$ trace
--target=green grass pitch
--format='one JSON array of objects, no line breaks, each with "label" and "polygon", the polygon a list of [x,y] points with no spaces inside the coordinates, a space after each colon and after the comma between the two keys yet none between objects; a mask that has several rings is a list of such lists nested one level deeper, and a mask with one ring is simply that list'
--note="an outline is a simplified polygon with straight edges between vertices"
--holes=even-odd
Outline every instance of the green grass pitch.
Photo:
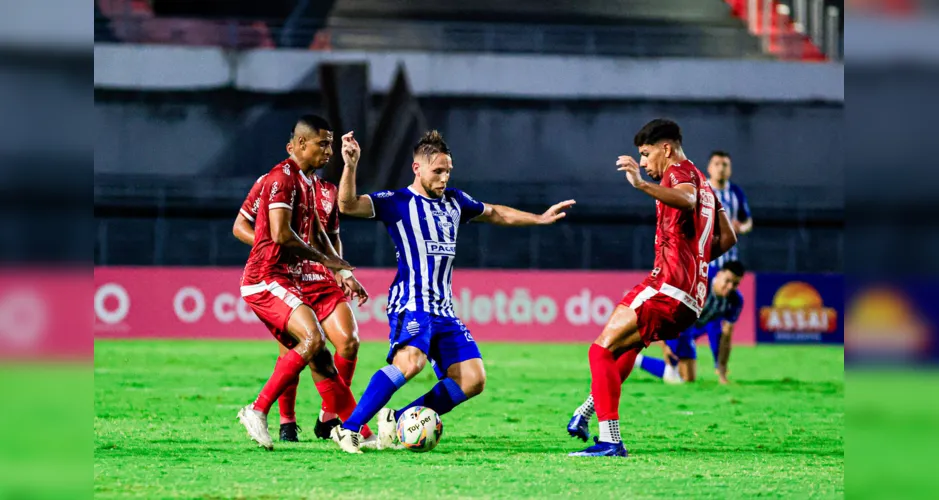
[{"label": "green grass pitch", "polygon": [[[304,373],[298,394],[297,411],[302,443],[275,443],[275,452],[266,452],[250,442],[236,419],[237,409],[251,401],[271,372],[277,352],[274,342],[166,341],[96,341],[95,346],[94,492],[96,497],[273,498],[419,498],[450,497],[741,498],[760,496],[795,498],[828,498],[844,496],[844,376],[842,348],[773,346],[735,349],[731,361],[732,386],[717,385],[707,349],[701,349],[699,383],[670,387],[643,373],[634,374],[624,386],[621,408],[623,436],[631,455],[628,459],[569,458],[565,454],[584,445],[566,435],[565,426],[573,409],[585,398],[588,388],[587,345],[482,344],[489,376],[485,393],[445,416],[442,443],[431,453],[419,454],[401,450],[345,455],[331,442],[315,441],[311,429],[320,403],[309,375]],[[352,391],[358,396],[385,356],[386,343],[364,343]],[[391,405],[404,405],[434,384],[429,368],[395,395]],[[273,436],[278,423],[276,404],[269,419]]]}]

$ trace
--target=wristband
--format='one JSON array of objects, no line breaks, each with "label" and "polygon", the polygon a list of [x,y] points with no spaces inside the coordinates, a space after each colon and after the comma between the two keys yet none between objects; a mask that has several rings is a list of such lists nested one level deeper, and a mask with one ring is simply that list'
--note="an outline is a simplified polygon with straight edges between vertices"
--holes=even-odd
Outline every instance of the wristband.
[{"label": "wristband", "polygon": [[342,269],[344,270],[339,270],[337,274],[344,279],[348,278],[353,276],[353,274],[350,270]]}]

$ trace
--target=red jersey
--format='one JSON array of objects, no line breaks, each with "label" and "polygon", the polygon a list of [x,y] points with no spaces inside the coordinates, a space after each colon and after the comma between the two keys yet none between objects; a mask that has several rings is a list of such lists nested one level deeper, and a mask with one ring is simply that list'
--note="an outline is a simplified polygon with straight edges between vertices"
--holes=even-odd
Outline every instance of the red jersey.
[{"label": "red jersey", "polygon": [[[334,184],[311,175],[313,182],[310,187],[313,200],[312,204],[327,233],[334,234],[339,233],[339,211],[337,201],[338,188]],[[291,269],[297,281],[304,282],[330,280],[334,279],[332,273],[321,263],[304,259],[300,264]],[[240,211],[250,222],[254,223],[261,205],[261,190],[268,173],[260,177],[252,187],[243,203]],[[309,244],[310,232],[298,233]]]},{"label": "red jersey", "polygon": [[254,243],[242,276],[242,285],[254,285],[272,277],[287,278],[300,261],[296,254],[275,243],[271,237],[269,213],[271,209],[291,209],[291,227],[305,241],[309,243],[313,220],[313,214],[310,210],[314,203],[313,196],[313,179],[306,176],[292,160],[288,159],[275,166],[269,173],[258,179],[242,207],[242,214],[254,222],[255,234]]},{"label": "red jersey", "polygon": [[654,268],[647,282],[663,293],[680,301],[700,315],[706,299],[708,290],[708,267],[715,224],[718,224],[718,214],[723,208],[704,176],[690,160],[668,166],[659,185],[670,188],[689,183],[695,188],[697,202],[694,211],[686,211],[667,206],[656,199],[657,223],[656,227]]}]

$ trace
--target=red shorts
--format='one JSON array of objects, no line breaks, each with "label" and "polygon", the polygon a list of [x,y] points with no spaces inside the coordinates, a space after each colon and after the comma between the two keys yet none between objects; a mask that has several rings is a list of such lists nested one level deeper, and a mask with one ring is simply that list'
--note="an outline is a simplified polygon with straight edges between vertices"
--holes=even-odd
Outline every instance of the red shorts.
[{"label": "red shorts", "polygon": [[289,319],[294,310],[304,303],[301,299],[302,295],[294,280],[290,278],[274,278],[252,285],[241,285],[241,293],[243,298],[280,343],[290,350],[299,343],[286,333]]},{"label": "red shorts", "polygon": [[349,300],[335,281],[331,280],[322,280],[320,281],[301,282],[301,290],[303,303],[310,307],[319,321],[322,322],[333,312],[340,303],[348,302]]},{"label": "red shorts", "polygon": [[637,324],[642,339],[646,346],[655,341],[675,339],[699,318],[696,312],[681,301],[660,291],[646,283],[641,283],[624,296],[620,303],[634,310],[637,315]]}]

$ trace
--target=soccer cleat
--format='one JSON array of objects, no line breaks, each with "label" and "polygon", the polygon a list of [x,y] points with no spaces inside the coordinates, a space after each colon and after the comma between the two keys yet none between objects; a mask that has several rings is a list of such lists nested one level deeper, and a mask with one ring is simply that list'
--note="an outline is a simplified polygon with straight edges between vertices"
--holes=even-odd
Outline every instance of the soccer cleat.
[{"label": "soccer cleat", "polygon": [[572,436],[580,439],[585,442],[587,442],[590,436],[589,429],[589,419],[582,415],[576,414],[571,419],[567,427],[568,433]]},{"label": "soccer cleat", "polygon": [[335,426],[331,432],[331,437],[333,441],[337,443],[342,451],[352,454],[358,454],[362,453],[360,449],[360,434],[357,432],[345,429],[340,426]]},{"label": "soccer cleat", "polygon": [[390,408],[384,408],[378,412],[376,417],[378,426],[378,449],[393,449],[396,438],[396,428],[395,411]]},{"label": "soccer cleat", "polygon": [[375,450],[379,449],[378,445],[379,441],[377,434],[373,434],[368,438],[360,440],[360,449],[375,449]]},{"label": "soccer cleat", "polygon": [[681,377],[677,369],[670,365],[666,364],[662,379],[666,384],[676,385],[684,383],[684,381]]},{"label": "soccer cleat", "polygon": [[332,429],[338,426],[342,423],[338,418],[335,418],[324,422],[317,419],[314,429],[314,434],[317,438],[322,439],[330,439]]},{"label": "soccer cleat", "polygon": [[618,457],[628,457],[628,452],[625,448],[622,442],[618,443],[601,442],[596,437],[594,438],[595,444],[581,451],[569,453],[568,456],[577,457],[599,457],[603,456]]},{"label": "soccer cleat", "polygon": [[280,426],[280,441],[287,442],[299,442],[298,435],[299,432],[302,432],[301,428],[294,422],[289,422],[287,423],[282,423]]},{"label": "soccer cleat", "polygon": [[242,425],[245,427],[250,438],[256,442],[262,447],[268,450],[273,450],[273,444],[268,430],[267,419],[267,414],[261,412],[253,409],[253,405],[250,404],[240,410],[238,414],[238,418]]}]

